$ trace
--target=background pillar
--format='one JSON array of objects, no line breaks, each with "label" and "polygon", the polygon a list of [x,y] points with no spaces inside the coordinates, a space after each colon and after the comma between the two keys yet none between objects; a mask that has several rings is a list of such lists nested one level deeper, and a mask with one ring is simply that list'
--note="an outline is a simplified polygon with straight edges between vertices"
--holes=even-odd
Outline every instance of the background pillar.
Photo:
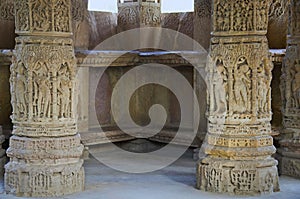
[{"label": "background pillar", "polygon": [[266,35],[267,30],[269,1],[265,0],[242,1],[238,0],[213,0],[213,29],[209,56],[207,65],[209,102],[208,109],[208,132],[203,149],[205,157],[200,153],[200,160],[197,170],[197,187],[202,190],[214,192],[226,192],[241,195],[249,195],[267,193],[279,190],[277,168],[277,161],[270,156],[276,152],[271,134],[271,91],[270,86],[272,75],[272,63],[269,56]]},{"label": "background pillar", "polygon": [[281,85],[282,96],[283,102],[282,112],[283,116],[283,129],[281,133],[280,140],[280,147],[278,151],[279,155],[280,165],[280,173],[282,174],[300,178],[300,0],[291,0],[290,4],[289,19],[289,25],[288,44],[282,70]]},{"label": "background pillar", "polygon": [[20,196],[42,197],[47,196],[57,196],[82,191],[84,184],[84,171],[82,166],[83,162],[80,158],[83,148],[80,142],[80,136],[77,132],[76,118],[77,114],[77,97],[76,62],[73,45],[72,37],[71,5],[70,0],[54,0],[50,1],[36,0],[15,0],[15,22],[17,34],[15,52],[12,60],[10,80],[13,112],[12,119],[14,126],[13,135],[10,140],[10,148],[6,151],[11,160],[5,167],[5,190]]},{"label": "background pillar", "polygon": [[4,166],[7,160],[7,158],[5,154],[5,150],[2,148],[2,144],[3,144],[5,140],[5,136],[3,134],[2,126],[0,126],[0,178],[2,178],[4,171]]}]

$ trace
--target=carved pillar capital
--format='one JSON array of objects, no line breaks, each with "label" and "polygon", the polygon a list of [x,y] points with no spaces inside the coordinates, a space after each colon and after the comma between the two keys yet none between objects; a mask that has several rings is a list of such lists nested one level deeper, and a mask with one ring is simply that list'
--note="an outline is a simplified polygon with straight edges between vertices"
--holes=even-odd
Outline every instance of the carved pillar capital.
[{"label": "carved pillar capital", "polygon": [[160,0],[141,0],[135,1],[131,0],[133,1],[126,1],[122,3],[120,1],[118,4],[118,25],[120,29],[125,30],[133,28],[144,27],[160,27],[161,23],[161,7]]}]

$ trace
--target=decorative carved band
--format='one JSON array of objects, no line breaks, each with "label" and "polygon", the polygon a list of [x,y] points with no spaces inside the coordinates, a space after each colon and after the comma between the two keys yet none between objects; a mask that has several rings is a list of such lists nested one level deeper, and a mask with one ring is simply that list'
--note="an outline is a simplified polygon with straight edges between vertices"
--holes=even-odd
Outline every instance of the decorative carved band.
[{"label": "decorative carved band", "polygon": [[243,137],[237,138],[239,137],[234,138],[219,136],[220,135],[215,136],[213,135],[209,135],[208,138],[208,143],[212,145],[219,146],[230,147],[235,148],[233,147],[248,148],[254,148],[267,146],[271,146],[273,145],[273,141],[272,137],[268,136],[253,137],[247,138]]},{"label": "decorative carved band", "polygon": [[70,34],[72,30],[71,29],[71,10],[70,1],[62,0],[54,0],[50,1],[40,0],[15,0],[16,28],[16,33],[20,35],[24,34],[41,33],[47,33],[45,32],[52,33],[48,35],[50,36],[54,33],[66,33]]},{"label": "decorative carved band", "polygon": [[118,25],[123,29],[127,29],[132,27],[149,26],[160,26],[161,22],[161,4],[158,2],[146,2],[139,0],[135,2],[129,2],[119,3],[118,6],[119,9],[118,14]]},{"label": "decorative carved band", "polygon": [[68,120],[75,121],[75,116],[74,114],[76,99],[75,93],[76,83],[75,77],[76,73],[76,66],[74,53],[71,39],[62,40],[60,39],[35,39],[28,37],[17,38],[16,52],[16,56],[11,67],[11,88],[13,111],[13,122],[24,122],[28,123],[44,121],[45,122],[57,121],[57,119],[63,121]]},{"label": "decorative carved band", "polygon": [[229,122],[240,121],[251,123],[259,121],[263,122],[271,120],[271,93],[270,89],[271,77],[271,73],[273,66],[268,53],[268,45],[265,37],[245,37],[224,38],[214,37],[212,41],[210,56],[211,58],[208,68],[210,75],[210,94],[216,98],[210,98],[210,107],[209,111],[211,116],[226,115]]},{"label": "decorative carved band", "polygon": [[269,4],[268,0],[226,0],[228,1],[220,0],[214,0],[214,8],[213,13],[214,11],[213,20],[214,25],[213,28],[213,35],[247,35],[251,34],[260,35],[265,35],[267,31],[268,19],[268,14],[267,9],[268,11]]},{"label": "decorative carved band", "polygon": [[0,20],[8,20],[13,21],[14,19],[14,0],[1,0],[0,3]]}]

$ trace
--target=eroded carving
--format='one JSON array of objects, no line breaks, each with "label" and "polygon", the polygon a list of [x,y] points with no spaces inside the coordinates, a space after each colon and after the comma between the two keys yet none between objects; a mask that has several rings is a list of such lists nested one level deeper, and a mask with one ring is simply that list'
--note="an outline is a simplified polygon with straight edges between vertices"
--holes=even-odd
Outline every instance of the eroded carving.
[{"label": "eroded carving", "polygon": [[156,1],[149,0],[145,1],[141,0],[135,1],[131,0],[133,1],[127,1],[118,4],[119,11],[118,14],[118,25],[120,29],[124,30],[132,28],[136,28],[142,26],[160,26],[161,22],[161,18],[160,3]]},{"label": "eroded carving", "polygon": [[262,31],[265,35],[266,31],[268,22],[268,12],[269,4],[267,0],[243,1],[245,0],[232,0],[226,1],[220,0],[214,2],[214,14],[215,12],[214,23],[215,23],[214,30],[216,34],[226,34],[226,32],[237,32],[234,34],[249,34],[249,32],[260,32]]},{"label": "eroded carving", "polygon": [[70,33],[71,29],[70,22],[71,24],[70,7],[70,1],[60,0],[55,0],[50,2],[43,0],[16,0],[15,4],[16,8],[15,7],[16,13],[16,32],[19,34],[23,34],[29,31],[45,32]]},{"label": "eroded carving", "polygon": [[2,0],[0,3],[0,21],[1,19],[4,20],[8,20],[13,21],[14,19],[14,1],[8,0]]}]

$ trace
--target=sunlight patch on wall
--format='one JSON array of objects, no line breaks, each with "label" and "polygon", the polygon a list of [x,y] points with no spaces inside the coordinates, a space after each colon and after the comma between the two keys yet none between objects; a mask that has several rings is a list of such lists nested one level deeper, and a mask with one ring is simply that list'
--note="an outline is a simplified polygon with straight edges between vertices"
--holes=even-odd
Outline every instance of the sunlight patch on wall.
[{"label": "sunlight patch on wall", "polygon": [[98,11],[107,12],[118,13],[118,9],[117,2],[119,1],[115,0],[89,0],[88,3],[88,10],[91,11]]},{"label": "sunlight patch on wall", "polygon": [[[177,13],[190,12],[194,12],[194,0],[161,0],[161,12],[164,13]],[[118,0],[89,0],[88,3],[88,10],[91,11],[98,11],[107,12],[118,13]],[[125,0],[121,0],[122,3]]]},{"label": "sunlight patch on wall", "polygon": [[161,12],[164,13],[175,13],[190,12],[194,12],[194,0],[161,0]]}]

